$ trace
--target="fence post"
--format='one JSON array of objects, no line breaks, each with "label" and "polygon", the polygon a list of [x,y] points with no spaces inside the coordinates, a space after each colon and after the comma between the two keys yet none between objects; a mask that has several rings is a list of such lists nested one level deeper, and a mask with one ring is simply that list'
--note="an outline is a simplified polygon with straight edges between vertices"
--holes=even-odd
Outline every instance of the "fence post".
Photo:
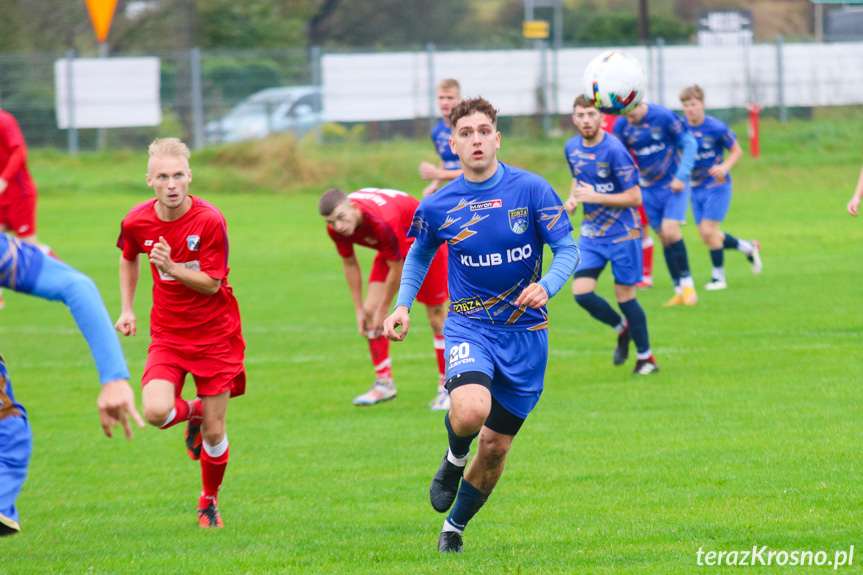
[{"label": "fence post", "polygon": [[[322,74],[322,50],[320,46],[314,44],[310,50],[312,84],[317,90],[318,96],[320,99],[320,103],[322,114],[325,118],[326,112],[323,107]],[[323,138],[322,121],[318,121],[315,125],[314,130],[314,138],[315,144],[319,147],[323,145]]]},{"label": "fence post", "polygon": [[67,65],[67,85],[68,121],[68,147],[70,155],[77,155],[79,147],[77,127],[75,121],[74,83],[73,65],[75,57],[75,49],[70,49],[66,51]]},{"label": "fence post", "polygon": [[435,74],[434,57],[436,47],[434,43],[428,43],[426,46],[429,99],[429,131],[433,130],[436,124],[437,114],[436,97],[437,95],[435,81]]},{"label": "fence post", "polygon": [[202,83],[201,52],[199,47],[194,47],[190,49],[190,73],[192,104],[193,134],[193,148],[198,150],[204,147],[204,123]]},{"label": "fence post", "polygon": [[664,106],[664,92],[665,88],[664,75],[664,47],[665,45],[664,38],[659,37],[656,42],[657,48],[657,92],[658,96],[657,101],[658,104]]},{"label": "fence post", "polygon": [[783,58],[783,35],[779,34],[776,39],[777,51],[777,77],[778,101],[780,116],[780,121],[787,124],[788,118],[787,108],[785,104],[784,79]]}]

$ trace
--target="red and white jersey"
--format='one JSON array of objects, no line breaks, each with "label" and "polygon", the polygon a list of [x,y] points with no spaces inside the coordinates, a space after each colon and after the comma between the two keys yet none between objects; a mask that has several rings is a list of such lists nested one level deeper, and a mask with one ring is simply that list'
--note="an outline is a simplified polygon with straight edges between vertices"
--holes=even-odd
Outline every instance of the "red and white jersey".
[{"label": "red and white jersey", "polygon": [[354,244],[369,247],[381,253],[384,258],[391,261],[404,259],[414,239],[407,237],[419,201],[404,192],[388,189],[364,188],[348,195],[348,199],[362,212],[362,222],[351,236],[342,236],[327,225],[327,231],[337,247],[339,253],[344,259],[354,255]]},{"label": "red and white jersey", "polygon": [[151,338],[163,342],[202,345],[210,344],[233,337],[241,332],[241,322],[237,302],[227,281],[229,246],[225,218],[216,207],[190,194],[192,205],[188,212],[175,221],[162,221],[157,215],[155,209],[156,199],[148,200],[132,208],[123,220],[117,244],[125,259],[132,261],[141,253],[149,254],[162,235],[171,247],[171,259],[188,269],[202,272],[222,282],[219,291],[212,295],[200,293],[182,284],[171,276],[161,272],[151,263],[153,282],[153,304],[151,312]]},{"label": "red and white jersey", "polygon": [[17,200],[20,194],[34,194],[36,189],[26,165],[26,144],[22,133],[14,117],[7,112],[0,110],[0,177],[8,182],[7,190],[0,197],[0,205],[8,205]]}]

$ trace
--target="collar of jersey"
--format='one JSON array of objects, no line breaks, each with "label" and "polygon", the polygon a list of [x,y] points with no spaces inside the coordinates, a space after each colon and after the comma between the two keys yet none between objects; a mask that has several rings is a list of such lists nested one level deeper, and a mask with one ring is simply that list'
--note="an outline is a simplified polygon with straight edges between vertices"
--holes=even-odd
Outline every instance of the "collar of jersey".
[{"label": "collar of jersey", "polygon": [[503,178],[505,169],[503,164],[498,160],[498,167],[494,174],[488,179],[482,182],[471,182],[466,179],[464,181],[467,188],[474,191],[485,191],[494,188]]}]

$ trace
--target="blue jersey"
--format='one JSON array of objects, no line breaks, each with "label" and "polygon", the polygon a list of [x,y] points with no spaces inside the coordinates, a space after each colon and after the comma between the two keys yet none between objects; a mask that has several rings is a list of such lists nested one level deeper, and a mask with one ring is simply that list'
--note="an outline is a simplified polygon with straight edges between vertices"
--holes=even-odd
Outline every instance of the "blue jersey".
[{"label": "blue jersey", "polygon": [[449,140],[451,136],[451,130],[443,119],[431,130],[431,138],[435,146],[436,150],[442,161],[444,169],[449,170],[457,170],[461,169],[461,164],[458,155],[453,152],[449,144]]},{"label": "blue jersey", "polygon": [[724,122],[709,116],[705,116],[704,120],[700,126],[692,126],[686,121],[690,131],[696,139],[697,149],[694,168],[692,173],[691,184],[692,188],[701,187],[713,187],[731,182],[730,174],[727,175],[724,181],[718,181],[707,172],[713,166],[719,164],[723,161],[725,149],[731,150],[736,141],[736,135]]},{"label": "blue jersey", "polygon": [[26,412],[21,404],[15,401],[12,385],[5,363],[1,355],[0,357],[0,420],[10,416],[25,416]]},{"label": "blue jersey", "polygon": [[409,235],[415,238],[420,247],[433,250],[444,242],[448,243],[448,282],[451,301],[449,319],[464,323],[474,320],[495,328],[517,330],[534,330],[547,328],[546,308],[537,309],[515,307],[513,303],[526,286],[541,279],[543,246],[571,233],[573,229],[560,199],[549,184],[537,175],[499,163],[495,175],[485,182],[473,183],[460,176],[435,193],[423,199],[416,211]]},{"label": "blue jersey", "polygon": [[[590,148],[584,145],[582,136],[577,136],[569,140],[565,146],[565,153],[573,178],[580,182],[592,185],[597,192],[605,194],[619,194],[638,185],[639,172],[631,156],[622,143],[613,136],[604,135],[600,143]],[[618,242],[641,237],[639,216],[635,207],[620,208],[591,203],[583,203],[583,217],[580,233],[582,237],[588,237],[604,243]]]},{"label": "blue jersey", "polygon": [[19,292],[31,293],[42,268],[45,256],[38,247],[22,242],[16,238],[0,233],[0,287]]},{"label": "blue jersey", "polygon": [[616,123],[613,132],[633,153],[640,171],[641,187],[667,187],[673,179],[679,163],[683,136],[688,131],[681,118],[666,108],[655,104],[649,104],[647,113],[638,125],[631,124],[623,115]]}]

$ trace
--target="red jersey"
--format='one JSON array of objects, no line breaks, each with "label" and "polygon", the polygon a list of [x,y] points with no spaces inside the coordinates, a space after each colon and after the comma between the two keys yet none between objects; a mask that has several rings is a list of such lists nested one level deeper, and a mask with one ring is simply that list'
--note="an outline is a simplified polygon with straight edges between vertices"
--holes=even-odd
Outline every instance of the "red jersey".
[{"label": "red jersey", "polygon": [[339,253],[344,259],[354,255],[354,244],[369,247],[381,253],[384,259],[391,261],[404,259],[414,239],[407,237],[419,201],[404,192],[388,189],[364,188],[348,195],[349,200],[362,212],[362,222],[350,237],[342,236],[327,225],[327,231],[335,243]]},{"label": "red jersey", "polygon": [[22,133],[14,117],[6,111],[0,110],[0,177],[8,182],[7,190],[0,196],[0,205],[7,205],[12,203],[23,194],[34,194],[36,189],[32,179],[27,169],[26,160],[26,144]]},{"label": "red jersey", "polygon": [[161,273],[151,262],[153,281],[153,304],[151,312],[151,338],[162,342],[183,344],[206,345],[232,338],[241,332],[239,309],[231,287],[227,284],[229,248],[225,218],[216,207],[190,194],[192,205],[188,212],[175,221],[162,221],[157,215],[155,209],[156,199],[148,200],[132,208],[123,220],[117,244],[126,260],[133,261],[139,253],[149,254],[162,235],[171,247],[171,259],[188,269],[202,272],[221,281],[220,290],[212,295],[200,293],[182,284],[169,275]]}]

